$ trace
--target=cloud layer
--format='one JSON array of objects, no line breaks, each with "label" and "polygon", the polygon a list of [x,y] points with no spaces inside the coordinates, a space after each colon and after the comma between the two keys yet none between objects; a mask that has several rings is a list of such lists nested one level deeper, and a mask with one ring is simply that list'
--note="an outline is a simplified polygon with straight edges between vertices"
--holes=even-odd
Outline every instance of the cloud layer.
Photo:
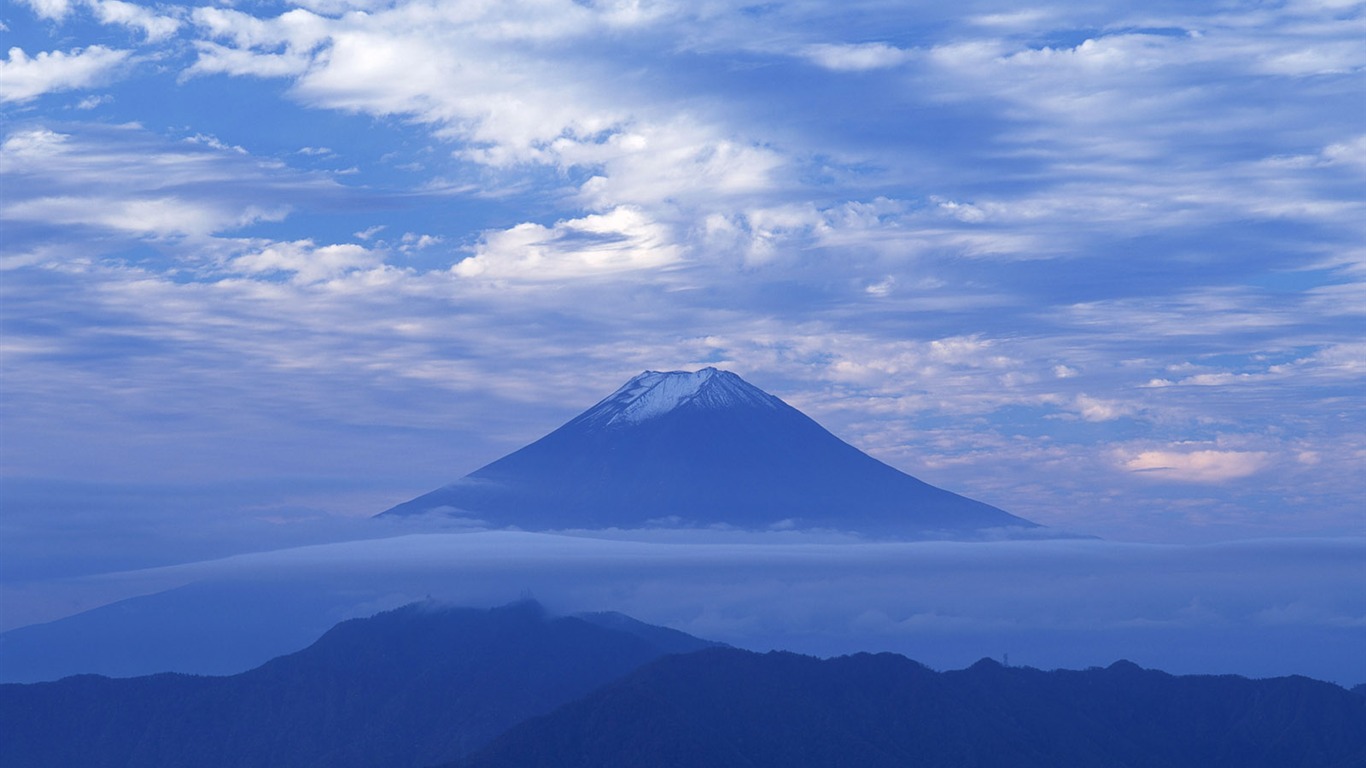
[{"label": "cloud layer", "polygon": [[[187,598],[149,598],[123,614],[178,629],[224,605],[239,606],[244,629],[257,644],[299,642],[295,626],[318,626],[426,597],[467,605],[497,605],[531,595],[556,611],[617,610],[645,621],[754,649],[781,648],[822,655],[891,649],[942,669],[963,667],[986,655],[1042,668],[1106,665],[1120,658],[1178,673],[1305,674],[1350,685],[1366,676],[1359,649],[1366,632],[1366,603],[1360,591],[1341,590],[1342,582],[1359,577],[1364,540],[1262,541],[1200,546],[1163,546],[1074,541],[868,543],[791,533],[750,534],[674,531],[543,534],[504,532],[402,534],[393,538],[306,547],[102,577],[87,586],[136,593],[197,583]],[[269,594],[258,614],[241,608],[252,594]],[[280,621],[295,602],[302,613]],[[295,650],[277,646],[264,653]]]}]

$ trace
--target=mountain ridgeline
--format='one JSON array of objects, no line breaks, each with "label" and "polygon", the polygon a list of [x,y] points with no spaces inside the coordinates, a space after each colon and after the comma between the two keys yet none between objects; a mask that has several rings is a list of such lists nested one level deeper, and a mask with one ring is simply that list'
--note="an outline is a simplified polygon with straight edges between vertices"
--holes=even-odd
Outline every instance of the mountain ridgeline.
[{"label": "mountain ridgeline", "polygon": [[438,513],[477,520],[494,527],[514,526],[528,530],[625,528],[724,525],[753,531],[779,528],[830,529],[894,538],[955,537],[993,528],[1037,528],[1033,523],[989,505],[932,486],[875,459],[838,438],[799,411],[730,372],[707,368],[694,372],[645,372],[554,432],[448,485],[385,511],[383,515]]},{"label": "mountain ridgeline", "polygon": [[615,613],[553,618],[538,604],[528,601],[490,610],[465,609],[421,603],[337,625],[306,649],[273,660],[251,671],[225,677],[164,674],[122,679],[83,674],[53,682],[0,685],[0,765],[10,768],[142,768],[274,766],[293,768],[419,768],[463,757],[522,720],[549,712],[662,655],[696,650],[714,645],[674,630],[646,625]]},{"label": "mountain ridgeline", "polygon": [[1366,698],[1331,684],[1300,677],[1252,680],[1236,676],[1174,676],[1123,662],[1082,671],[1045,671],[982,660],[968,669],[940,673],[895,654],[860,654],[824,660],[784,652],[756,653],[734,649],[716,649],[660,659],[585,698],[510,730],[480,753],[449,768],[709,768],[727,766],[758,768],[962,768],[1113,768],[1341,768],[1366,766]]},{"label": "mountain ridgeline", "polygon": [[938,672],[896,654],[859,654],[824,660],[785,652],[757,653],[729,648],[613,613],[554,618],[530,601],[487,611],[422,603],[337,625],[311,646],[236,676],[210,677],[168,674],[122,679],[83,675],[45,683],[0,685],[0,764],[8,768],[350,767],[551,768],[712,768],[738,766],[785,768],[962,768],[1114,768],[1341,768],[1366,766],[1366,696],[1302,676],[1255,680],[1234,676],[1173,676],[1125,662],[1081,671],[1046,671],[982,661],[963,671]]}]

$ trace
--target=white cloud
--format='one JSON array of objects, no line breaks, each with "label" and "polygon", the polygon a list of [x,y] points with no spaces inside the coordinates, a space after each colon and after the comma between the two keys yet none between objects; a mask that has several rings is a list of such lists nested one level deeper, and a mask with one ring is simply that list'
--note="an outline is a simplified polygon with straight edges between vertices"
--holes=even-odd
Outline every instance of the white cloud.
[{"label": "white cloud", "polygon": [[130,59],[131,52],[95,45],[82,49],[74,49],[67,54],[61,51],[41,52],[30,58],[21,48],[11,47],[8,53],[8,59],[0,62],[0,101],[23,102],[51,92],[91,87],[105,83]]},{"label": "white cloud", "polygon": [[84,97],[75,107],[80,110],[90,110],[113,101],[113,97],[106,94],[105,95]]},{"label": "white cloud", "polygon": [[[0,147],[0,171],[10,192],[0,202],[0,217],[50,226],[91,226],[142,238],[193,238],[204,253],[186,255],[193,261],[204,261],[213,250],[206,238],[256,222],[281,220],[290,209],[291,188],[324,195],[334,189],[329,181],[286,171],[273,162],[254,158],[239,147],[229,146],[211,136],[200,135],[178,142],[163,142],[136,126],[85,126],[64,135],[43,127],[24,128],[11,133]],[[261,190],[273,190],[263,197]]]},{"label": "white cloud", "polygon": [[606,213],[557,222],[552,228],[526,222],[510,229],[486,234],[474,255],[459,262],[451,269],[458,276],[502,279],[513,278],[532,281],[554,280],[660,268],[673,264],[681,258],[681,249],[675,244],[667,227],[651,220],[638,209],[619,207]]},{"label": "white cloud", "polygon": [[215,136],[201,133],[184,139],[189,143],[200,144],[219,150],[228,151],[243,155],[248,154],[246,149],[237,145],[230,145],[222,141]]},{"label": "white cloud", "polygon": [[1318,376],[1329,376],[1349,381],[1366,375],[1366,342],[1354,341],[1328,345],[1303,360],[1295,361],[1306,374]]},{"label": "white cloud", "polygon": [[[1072,46],[1030,48],[1013,38],[969,37],[933,46],[925,60],[929,69],[915,82],[943,102],[982,104],[1006,122],[995,141],[1016,147],[1013,156],[1035,160],[1048,181],[1030,193],[977,203],[994,221],[1028,221],[1030,212],[1055,222],[1070,220],[1089,230],[1102,220],[1109,225],[1168,231],[1214,220],[1319,219],[1341,225],[1363,216],[1356,198],[1305,174],[1296,178],[1259,168],[1262,158],[1324,138],[1339,139],[1342,123],[1321,113],[1324,96],[1333,102],[1360,88],[1351,81],[1366,63],[1359,18],[1338,18],[1323,9],[1277,9],[1244,16],[1204,15],[1122,21],[1112,18],[1096,27],[1112,29]],[[1238,107],[1238,94],[1255,92],[1273,96],[1281,106],[1276,112],[1251,113]],[[1330,85],[1316,98],[1296,82],[1305,77],[1327,78]],[[1031,37],[1048,36],[1055,20],[1029,19]],[[1295,135],[1305,125],[1322,126],[1311,138]],[[1237,152],[1208,152],[1212,140]],[[1146,30],[1201,28],[1202,34]],[[1233,91],[1209,85],[1213,82],[1236,83]],[[1344,158],[1354,154],[1343,142]]]},{"label": "white cloud", "polygon": [[284,209],[267,210],[252,206],[241,208],[216,202],[192,200],[176,196],[138,197],[87,195],[40,197],[6,204],[0,211],[0,218],[64,226],[77,225],[103,227],[137,235],[165,237],[183,235],[203,236],[261,221],[278,221],[286,214]]},{"label": "white cloud", "polygon": [[60,21],[71,11],[71,0],[20,0],[27,5],[41,18]]},{"label": "white cloud", "polygon": [[712,256],[730,253],[737,254],[745,265],[755,266],[773,263],[802,249],[806,244],[828,233],[825,215],[810,205],[788,205],[748,209],[731,215],[712,213],[703,223],[699,249]]},{"label": "white cloud", "polygon": [[1122,459],[1122,467],[1134,473],[1149,473],[1157,478],[1198,483],[1220,483],[1253,475],[1265,468],[1270,462],[1271,456],[1267,452],[1203,450],[1189,451],[1150,450]]},{"label": "white cloud", "polygon": [[281,53],[255,53],[204,41],[196,41],[198,56],[194,65],[186,73],[190,75],[224,74],[238,76],[281,77],[301,74],[310,67],[311,60],[307,55],[292,51]]},{"label": "white cloud", "polygon": [[[612,134],[605,142],[560,139],[549,146],[549,159],[565,168],[577,167],[602,169],[580,187],[580,198],[587,207],[599,209],[621,203],[655,206],[680,205],[688,209],[732,211],[735,206],[761,208],[752,202],[776,189],[788,159],[772,149],[721,135],[718,128],[684,118],[652,123],[633,123]],[[756,210],[750,217],[773,218],[775,214]]]},{"label": "white cloud", "polygon": [[861,71],[894,67],[906,62],[914,55],[912,51],[902,49],[880,42],[854,44],[816,44],[807,46],[802,49],[802,56],[823,67],[835,71]]},{"label": "white cloud", "polygon": [[407,232],[400,239],[400,250],[404,252],[410,252],[429,248],[444,242],[444,238],[440,236]]},{"label": "white cloud", "polygon": [[328,38],[330,25],[335,22],[303,9],[291,10],[274,19],[263,20],[233,9],[202,7],[194,9],[191,20],[211,37],[229,40],[233,45],[226,45],[208,40],[196,40],[197,59],[186,72],[186,76],[213,74],[265,77],[284,77],[302,74],[309,68],[318,49]]},{"label": "white cloud", "polygon": [[1339,143],[1331,144],[1323,150],[1322,156],[1328,163],[1341,163],[1360,167],[1366,170],[1366,135],[1360,135]]},{"label": "white cloud", "polygon": [[1305,40],[1295,44],[1280,46],[1260,56],[1256,64],[1257,71],[1274,75],[1297,78],[1351,73],[1366,65],[1366,55],[1352,40],[1337,41]]},{"label": "white cloud", "polygon": [[231,8],[199,7],[192,12],[192,21],[212,37],[229,39],[238,47],[245,49],[268,49],[283,46],[306,53],[327,41],[333,21],[303,9],[288,11],[273,19],[264,20]]},{"label": "white cloud", "polygon": [[932,198],[940,210],[965,223],[979,223],[987,220],[987,213],[980,208],[970,203],[961,203],[949,200],[941,200],[937,198]]},{"label": "white cloud", "polygon": [[1110,421],[1121,418],[1132,413],[1132,407],[1118,401],[1095,398],[1080,393],[1074,400],[1075,407],[1084,420],[1091,422],[1101,422]]},{"label": "white cloud", "polygon": [[623,115],[601,111],[605,99],[592,97],[588,79],[576,78],[561,66],[538,58],[532,49],[512,50],[499,47],[507,42],[549,40],[580,35],[600,17],[585,7],[564,1],[538,5],[534,14],[522,14],[518,3],[477,6],[432,6],[414,2],[366,14],[330,19],[299,9],[265,21],[234,10],[198,9],[193,19],[214,38],[231,43],[201,42],[199,59],[189,73],[221,72],[265,76],[300,75],[294,90],[305,101],[324,106],[383,115],[399,114],[436,125],[485,147],[487,159],[535,160],[543,146],[564,135],[594,135],[618,122]]},{"label": "white cloud", "polygon": [[895,287],[896,281],[895,276],[889,276],[881,280],[867,285],[864,290],[870,295],[878,297],[884,297],[890,295]]},{"label": "white cloud", "polygon": [[63,150],[63,146],[70,137],[45,128],[18,130],[8,136],[0,147],[0,172],[11,171],[16,163],[53,156]]},{"label": "white cloud", "polygon": [[[514,176],[528,164],[546,165],[585,181],[578,186],[581,212],[601,213],[624,205],[699,234],[758,265],[816,235],[833,244],[835,232],[749,229],[745,220],[797,186],[799,156],[713,118],[723,112],[682,108],[628,78],[606,76],[619,69],[605,52],[615,25],[611,9],[548,1],[529,18],[520,3],[450,8],[411,3],[330,19],[300,8],[269,20],[226,9],[199,9],[194,19],[214,41],[201,41],[193,71],[294,77],[294,96],[315,106],[403,117],[430,125],[435,134],[455,143],[458,156]],[[1204,92],[1180,87],[1193,72],[1234,55],[1199,38],[1151,33],[1098,34],[1073,48],[1026,49],[1000,40],[971,38],[936,47],[926,59],[884,43],[822,44],[800,49],[831,67],[859,70],[913,62],[925,69],[915,81],[932,98],[996,98],[1029,129],[1003,135],[1003,143],[1056,156],[1055,172],[1072,180],[1010,197],[981,197],[970,203],[932,196],[945,220],[937,230],[904,227],[879,243],[874,230],[862,239],[876,249],[932,247],[992,258],[1041,258],[1073,250],[1103,227],[1124,226],[1135,234],[1213,214],[1232,220],[1264,216],[1348,218],[1351,209],[1232,179],[1222,168],[1150,174],[1148,163],[1193,131],[1211,132]],[[653,10],[633,20],[644,34],[665,35]],[[1028,26],[1048,21],[1040,14],[993,19],[976,20]],[[552,59],[555,51],[576,50],[580,55]]]},{"label": "white cloud", "polygon": [[1219,373],[1207,373],[1199,374],[1183,379],[1179,383],[1184,385],[1205,386],[1222,386],[1260,380],[1267,377],[1261,374],[1221,372]]},{"label": "white cloud", "polygon": [[105,24],[116,24],[141,30],[149,42],[161,41],[173,35],[180,27],[180,21],[172,17],[158,15],[150,11],[146,7],[118,0],[89,0],[91,7],[99,21]]},{"label": "white cloud", "polygon": [[337,244],[318,247],[311,241],[275,243],[263,249],[233,258],[227,266],[231,271],[254,275],[268,275],[274,273],[290,273],[292,282],[302,284],[316,283],[332,279],[349,272],[376,268],[383,264],[384,255],[355,244]]},{"label": "white cloud", "polygon": [[1266,385],[1283,386],[1289,379],[1304,382],[1330,383],[1336,381],[1351,381],[1366,373],[1366,344],[1348,342],[1325,345],[1308,354],[1274,364],[1263,362],[1252,370],[1210,370],[1206,367],[1190,363],[1168,366],[1168,371],[1175,373],[1191,372],[1191,375],[1175,378],[1153,378],[1143,386],[1147,388],[1188,387],[1240,387],[1254,391],[1263,390]]},{"label": "white cloud", "polygon": [[301,0],[295,4],[310,11],[320,14],[329,15],[338,15],[351,11],[372,11],[379,10],[392,4],[391,0]]},{"label": "white cloud", "polygon": [[529,165],[548,166],[581,179],[575,201],[592,216],[619,209],[632,209],[663,223],[696,220],[713,211],[755,210],[754,200],[780,186],[791,160],[780,151],[734,131],[700,113],[679,109],[658,94],[610,74],[615,69],[589,57],[557,58],[547,55],[562,46],[609,47],[622,25],[647,27],[658,22],[659,12],[629,4],[589,6],[557,1],[537,4],[529,15],[521,3],[480,6],[430,6],[414,2],[368,14],[329,19],[299,9],[273,19],[258,19],[235,10],[199,9],[193,18],[211,39],[197,42],[199,56],[188,74],[218,73],[294,77],[293,96],[311,105],[384,116],[398,116],[429,125],[434,134],[454,144],[457,157],[514,177]]},{"label": "white cloud", "polygon": [[172,15],[161,15],[145,6],[118,0],[20,0],[31,7],[39,17],[55,21],[63,21],[78,7],[87,7],[101,24],[118,25],[141,30],[148,42],[158,42],[167,39],[179,29],[181,22]]},{"label": "white cloud", "polygon": [[1033,31],[1056,17],[1056,11],[1035,8],[1031,9],[983,14],[969,17],[968,21],[973,24],[985,27]]}]

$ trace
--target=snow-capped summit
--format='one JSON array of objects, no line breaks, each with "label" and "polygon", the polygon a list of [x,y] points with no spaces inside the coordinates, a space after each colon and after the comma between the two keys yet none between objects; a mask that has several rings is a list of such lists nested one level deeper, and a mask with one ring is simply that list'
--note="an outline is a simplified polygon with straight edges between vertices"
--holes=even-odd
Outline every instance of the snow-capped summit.
[{"label": "snow-capped summit", "polygon": [[782,405],[782,401],[749,384],[737,375],[710,366],[694,372],[680,371],[664,372],[646,371],[633,378],[615,392],[573,421],[605,426],[624,424],[637,424],[683,407],[706,408],[720,408],[742,405],[776,408]]},{"label": "snow-capped summit", "polygon": [[908,538],[963,534],[986,528],[1037,526],[997,508],[936,488],[874,459],[835,437],[802,413],[729,372],[707,367],[699,371],[645,372],[557,430],[447,486],[394,507],[386,515],[437,513],[480,520],[493,527],[514,526],[530,530],[636,528],[661,525],[720,526],[747,529],[821,528]]}]

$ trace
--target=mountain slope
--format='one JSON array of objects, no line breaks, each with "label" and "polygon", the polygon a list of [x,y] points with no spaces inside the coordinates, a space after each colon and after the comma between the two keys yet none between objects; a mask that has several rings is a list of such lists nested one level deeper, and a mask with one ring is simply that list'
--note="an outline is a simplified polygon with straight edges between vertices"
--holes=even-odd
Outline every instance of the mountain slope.
[{"label": "mountain slope", "polygon": [[479,519],[491,525],[536,529],[642,527],[664,523],[699,526],[721,524],[745,528],[829,528],[881,536],[916,537],[1007,526],[1031,527],[1035,525],[996,508],[929,485],[878,461],[837,438],[804,414],[728,372],[708,368],[697,372],[643,373],[604,400],[545,437],[474,472],[455,483],[396,506],[381,514],[398,515],[437,512]]},{"label": "mountain slope", "polygon": [[826,660],[778,652],[761,655],[731,648],[660,659],[582,700],[513,729],[461,765],[466,768],[606,768],[647,765],[657,768],[694,768],[743,765],[752,768],[901,767],[1050,768],[1060,766],[1299,768],[1366,765],[1366,701],[1339,687],[1305,678],[1175,677],[1122,662],[1105,669],[1048,672],[985,661],[963,671],[937,673],[901,656],[863,654]]},{"label": "mountain slope", "polygon": [[10,768],[49,766],[424,766],[461,757],[519,721],[554,709],[663,654],[695,650],[710,644],[680,633],[611,628],[612,620],[549,617],[533,602],[486,611],[418,604],[336,626],[310,647],[236,676],[217,678],[167,674],[126,680],[82,675],[50,683],[0,685],[0,764]]}]

